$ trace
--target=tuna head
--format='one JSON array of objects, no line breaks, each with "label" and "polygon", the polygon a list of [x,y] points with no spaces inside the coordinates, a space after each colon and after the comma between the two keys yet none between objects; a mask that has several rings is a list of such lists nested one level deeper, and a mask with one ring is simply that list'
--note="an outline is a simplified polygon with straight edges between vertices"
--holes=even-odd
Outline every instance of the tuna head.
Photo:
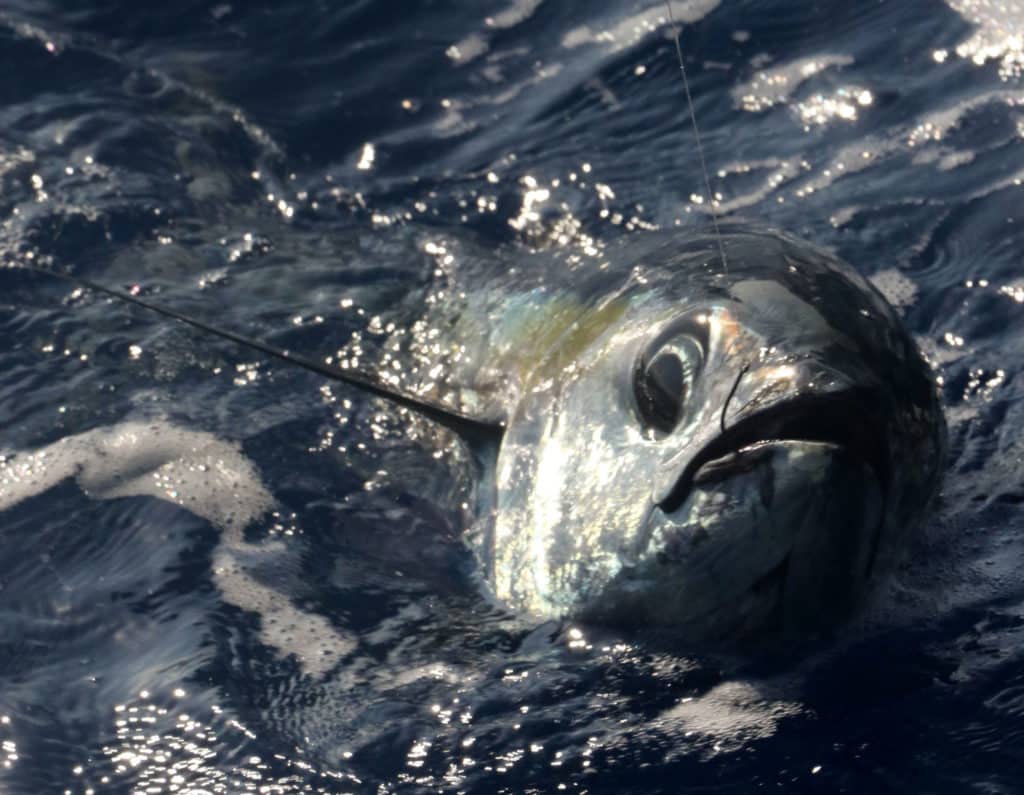
[{"label": "tuna head", "polygon": [[945,447],[945,426],[931,372],[892,309],[858,274],[822,251],[777,233],[730,233],[726,239],[728,265],[724,270],[705,239],[663,246],[645,255],[640,278],[631,277],[576,322],[593,325],[582,338],[570,330],[540,358],[510,419],[498,460],[496,522],[483,556],[494,591],[508,606],[548,617],[579,616],[632,625],[656,625],[706,640],[745,638],[767,631],[790,633],[826,628],[848,615],[925,509],[937,486]]}]

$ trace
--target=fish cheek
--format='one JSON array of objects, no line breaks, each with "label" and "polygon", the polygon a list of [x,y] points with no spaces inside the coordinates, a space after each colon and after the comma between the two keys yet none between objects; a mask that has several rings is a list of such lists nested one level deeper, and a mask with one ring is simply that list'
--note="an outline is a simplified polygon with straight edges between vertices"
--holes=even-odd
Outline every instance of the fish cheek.
[{"label": "fish cheek", "polygon": [[530,393],[530,410],[517,412],[518,421],[510,425],[499,463],[499,506],[493,553],[494,594],[514,608],[545,616],[563,616],[575,613],[598,593],[623,566],[623,550],[635,549],[649,505],[650,482],[657,464],[635,422],[631,406],[614,379],[608,361],[598,360],[597,365],[545,390]]}]

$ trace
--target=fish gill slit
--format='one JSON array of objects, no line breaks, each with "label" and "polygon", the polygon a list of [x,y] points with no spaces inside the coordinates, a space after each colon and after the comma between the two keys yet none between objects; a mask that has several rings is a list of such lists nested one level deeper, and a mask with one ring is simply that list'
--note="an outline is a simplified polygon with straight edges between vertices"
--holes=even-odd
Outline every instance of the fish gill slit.
[{"label": "fish gill slit", "polygon": [[709,174],[702,142],[696,117],[684,62],[680,39],[681,29],[675,20],[670,0],[666,0],[665,4],[672,31],[672,35],[680,71],[693,133],[703,177],[706,196],[724,273],[728,274],[728,265],[725,248],[718,221],[718,215],[714,195],[711,190]]}]

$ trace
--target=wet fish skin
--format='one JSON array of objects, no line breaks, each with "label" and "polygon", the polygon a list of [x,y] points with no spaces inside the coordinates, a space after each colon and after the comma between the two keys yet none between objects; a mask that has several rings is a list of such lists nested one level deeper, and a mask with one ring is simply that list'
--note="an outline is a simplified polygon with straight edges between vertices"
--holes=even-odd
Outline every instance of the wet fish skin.
[{"label": "wet fish skin", "polygon": [[[563,327],[531,338],[550,342],[544,348],[500,340],[507,373],[515,373],[504,408],[506,429],[494,471],[494,512],[482,517],[472,541],[494,596],[512,609],[545,617],[585,616],[612,623],[657,624],[693,637],[727,639],[770,631],[793,633],[830,627],[850,614],[926,512],[941,477],[947,432],[933,375],[896,313],[865,279],[829,253],[781,232],[729,226],[723,231],[729,266],[723,269],[714,237],[653,234],[638,245],[637,235],[610,255],[604,269],[557,275],[548,282],[544,300],[577,309],[559,314]],[[646,425],[637,398],[638,364],[667,350],[684,358],[688,381],[679,422],[667,432]],[[729,455],[752,459],[755,447],[763,455],[718,478],[709,473]]]}]

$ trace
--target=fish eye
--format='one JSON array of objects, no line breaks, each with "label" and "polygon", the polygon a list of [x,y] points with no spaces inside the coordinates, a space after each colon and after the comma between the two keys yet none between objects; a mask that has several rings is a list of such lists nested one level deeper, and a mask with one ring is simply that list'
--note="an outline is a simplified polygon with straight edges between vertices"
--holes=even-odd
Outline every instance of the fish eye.
[{"label": "fish eye", "polygon": [[692,386],[693,375],[700,363],[699,347],[692,341],[687,340],[661,346],[652,356],[643,355],[638,359],[633,378],[633,388],[637,411],[642,424],[646,428],[662,434],[669,434],[677,427],[683,416]]}]

